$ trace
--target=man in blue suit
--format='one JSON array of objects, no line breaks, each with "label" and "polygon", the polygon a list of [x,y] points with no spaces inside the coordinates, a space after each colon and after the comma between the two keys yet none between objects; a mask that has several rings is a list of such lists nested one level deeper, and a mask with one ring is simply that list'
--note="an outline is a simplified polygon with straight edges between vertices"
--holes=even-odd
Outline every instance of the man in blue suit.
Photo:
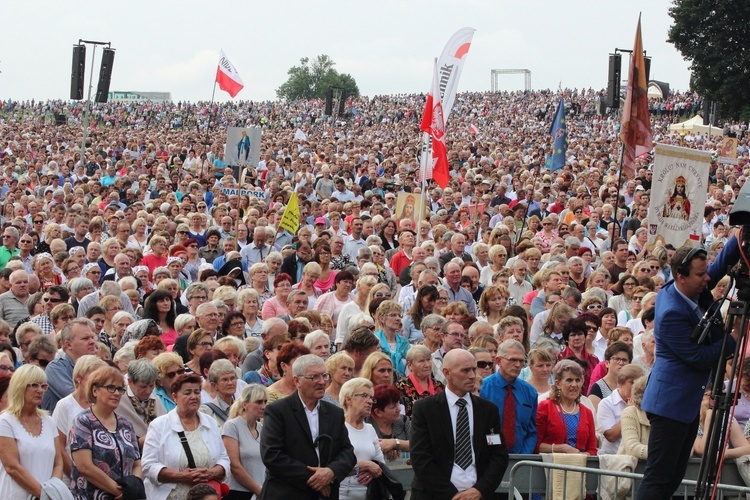
[{"label": "man in blue suit", "polygon": [[[668,499],[675,492],[684,476],[698,429],[700,404],[711,370],[718,365],[724,328],[714,325],[705,343],[699,344],[690,337],[706,310],[711,307],[713,300],[710,291],[726,273],[727,268],[738,262],[740,255],[736,234],[727,243],[715,261],[709,267],[706,251],[700,248],[682,247],[676,251],[670,263],[674,281],[662,288],[656,298],[654,335],[656,344],[656,361],[650,375],[641,406],[646,411],[651,423],[647,462],[643,480],[637,494],[637,500]],[[734,351],[735,338],[729,338],[729,350]]]}]

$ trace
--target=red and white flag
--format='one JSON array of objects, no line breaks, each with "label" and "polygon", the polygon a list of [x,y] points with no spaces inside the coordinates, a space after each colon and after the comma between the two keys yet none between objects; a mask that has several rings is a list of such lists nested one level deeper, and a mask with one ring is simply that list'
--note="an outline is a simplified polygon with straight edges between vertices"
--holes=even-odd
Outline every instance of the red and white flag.
[{"label": "red and white flag", "polygon": [[216,75],[216,81],[219,85],[220,89],[226,91],[233,99],[244,86],[244,85],[236,69],[226,56],[222,49]]},{"label": "red and white flag", "polygon": [[469,126],[469,130],[471,134],[476,135],[479,133],[479,129],[473,124],[470,124]]},{"label": "red and white flag", "polygon": [[445,143],[445,120],[443,114],[443,108],[441,100],[439,96],[439,87],[437,65],[434,71],[433,81],[430,93],[428,95],[420,128],[421,131],[429,134],[432,139],[432,144],[431,165],[426,165],[425,179],[434,179],[443,190],[447,185],[449,180],[449,172],[447,156],[447,151]]}]

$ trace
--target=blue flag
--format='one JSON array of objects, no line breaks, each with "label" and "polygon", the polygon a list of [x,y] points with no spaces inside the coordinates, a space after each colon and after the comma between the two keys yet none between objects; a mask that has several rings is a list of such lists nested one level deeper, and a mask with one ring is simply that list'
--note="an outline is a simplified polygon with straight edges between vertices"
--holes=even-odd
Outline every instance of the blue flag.
[{"label": "blue flag", "polygon": [[566,155],[568,143],[567,138],[564,101],[561,97],[550,131],[554,140],[553,149],[553,153],[551,161],[550,170],[555,171],[560,169],[566,164]]}]

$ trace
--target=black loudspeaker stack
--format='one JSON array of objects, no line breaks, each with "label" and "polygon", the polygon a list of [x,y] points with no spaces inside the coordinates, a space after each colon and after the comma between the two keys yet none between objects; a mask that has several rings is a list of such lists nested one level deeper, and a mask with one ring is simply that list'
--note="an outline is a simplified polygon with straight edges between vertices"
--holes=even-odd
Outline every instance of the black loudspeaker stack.
[{"label": "black loudspeaker stack", "polygon": [[345,106],[347,97],[344,91],[342,90],[339,102],[339,116],[343,116],[345,111]]},{"label": "black loudspeaker stack", "polygon": [[609,55],[609,65],[607,102],[606,100],[607,107],[614,109],[618,109],[620,105],[620,93],[621,71],[621,54],[617,53]]},{"label": "black loudspeaker stack", "polygon": [[113,62],[115,53],[115,50],[110,48],[104,48],[101,63],[99,78],[95,100],[98,103],[105,103],[107,102],[111,78]]},{"label": "black loudspeaker stack", "polygon": [[74,45],[73,50],[70,99],[73,100],[82,100],[84,92],[84,79],[85,65],[86,47],[83,45]]},{"label": "black loudspeaker stack", "polygon": [[334,113],[332,112],[333,106],[333,89],[329,88],[326,95],[325,109],[324,113],[328,116],[330,116]]}]

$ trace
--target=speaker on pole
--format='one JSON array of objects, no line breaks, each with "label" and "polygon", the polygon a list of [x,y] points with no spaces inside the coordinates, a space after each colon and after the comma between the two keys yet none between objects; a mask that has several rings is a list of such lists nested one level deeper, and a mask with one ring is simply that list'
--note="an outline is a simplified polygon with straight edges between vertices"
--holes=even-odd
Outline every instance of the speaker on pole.
[{"label": "speaker on pole", "polygon": [[644,57],[645,69],[646,78],[647,84],[650,80],[651,57]]},{"label": "speaker on pole", "polygon": [[347,97],[345,91],[342,90],[341,93],[339,103],[339,110],[338,112],[339,116],[343,116],[345,111],[346,99]]},{"label": "speaker on pole", "polygon": [[618,109],[620,105],[620,93],[621,71],[621,53],[609,54],[609,67],[608,82],[607,107],[614,109]]},{"label": "speaker on pole", "polygon": [[83,45],[74,45],[73,50],[70,99],[73,100],[82,100],[84,93],[84,81],[85,63],[86,47]]},{"label": "speaker on pole", "polygon": [[326,95],[325,109],[324,111],[326,115],[330,116],[332,115],[333,103],[333,89],[329,88]]},{"label": "speaker on pole", "polygon": [[702,105],[702,124],[705,126],[709,125],[710,121],[711,109],[711,105],[712,101],[706,98],[704,98]]},{"label": "speaker on pole", "polygon": [[67,117],[65,114],[59,113],[54,113],[55,125],[58,126],[62,126],[67,124]]},{"label": "speaker on pole", "polygon": [[111,80],[112,68],[115,52],[115,50],[110,48],[104,48],[100,68],[99,80],[96,93],[95,102],[100,103],[106,103],[108,99],[108,94]]}]

